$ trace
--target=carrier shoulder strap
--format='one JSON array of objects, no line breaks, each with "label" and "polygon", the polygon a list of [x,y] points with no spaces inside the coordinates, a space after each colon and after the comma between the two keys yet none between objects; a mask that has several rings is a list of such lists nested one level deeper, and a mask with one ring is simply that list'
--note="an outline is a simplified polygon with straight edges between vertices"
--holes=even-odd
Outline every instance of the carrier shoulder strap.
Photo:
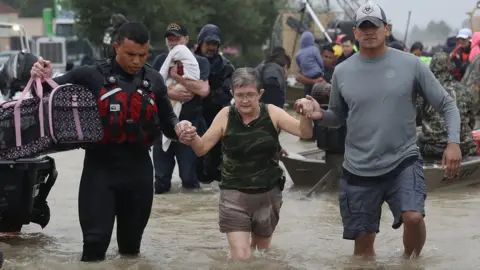
[{"label": "carrier shoulder strap", "polygon": [[118,81],[117,80],[116,76],[113,73],[112,67],[112,63],[111,59],[108,59],[108,58],[97,62],[96,65],[99,70],[104,77],[104,85],[109,85],[113,84]]},{"label": "carrier shoulder strap", "polygon": [[[97,62],[96,65],[99,70],[104,77],[104,85],[109,85],[114,84],[118,80],[116,75],[113,71],[112,59],[105,59]],[[146,91],[150,91],[151,85],[150,79],[148,79],[147,72],[147,68],[151,66],[147,64],[142,69],[142,74],[140,82],[138,86],[145,90]]]},{"label": "carrier shoulder strap", "polygon": [[150,72],[146,69],[150,68],[154,69],[151,66],[146,63],[144,67],[142,69],[141,85],[140,85],[143,90],[147,91],[151,91],[151,82],[147,75],[148,72]]}]

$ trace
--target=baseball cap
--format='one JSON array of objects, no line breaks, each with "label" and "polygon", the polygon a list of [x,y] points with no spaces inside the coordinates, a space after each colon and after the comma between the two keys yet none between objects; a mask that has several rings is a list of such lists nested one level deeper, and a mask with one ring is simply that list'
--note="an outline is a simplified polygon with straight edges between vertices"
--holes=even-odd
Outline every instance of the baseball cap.
[{"label": "baseball cap", "polygon": [[388,23],[385,13],[382,8],[378,5],[369,1],[367,2],[361,6],[359,8],[356,12],[355,17],[355,24],[357,28],[364,22],[368,21],[379,27],[383,25]]},{"label": "baseball cap", "polygon": [[164,37],[166,37],[170,35],[181,36],[188,36],[188,33],[186,27],[183,26],[183,25],[175,23],[172,23],[167,26],[166,32]]},{"label": "baseball cap", "polygon": [[460,30],[459,31],[456,38],[469,39],[472,37],[472,31],[468,28],[464,28]]}]

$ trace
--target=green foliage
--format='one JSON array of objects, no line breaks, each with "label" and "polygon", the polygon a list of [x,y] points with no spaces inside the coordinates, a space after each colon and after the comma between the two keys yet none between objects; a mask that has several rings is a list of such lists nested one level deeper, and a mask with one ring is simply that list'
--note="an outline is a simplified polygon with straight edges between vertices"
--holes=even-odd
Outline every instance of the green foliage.
[{"label": "green foliage", "polygon": [[164,31],[169,23],[176,22],[183,24],[188,28],[191,39],[195,40],[202,26],[208,23],[212,23],[218,25],[222,31],[222,45],[237,45],[243,53],[242,59],[250,61],[259,61],[262,55],[260,48],[270,36],[274,22],[278,14],[278,8],[284,6],[285,0],[225,0],[221,1],[215,0],[144,0],[140,1],[122,0],[70,0],[73,8],[77,13],[79,20],[79,28],[93,43],[100,44],[104,31],[108,26],[110,16],[115,13],[122,13],[130,20],[142,21],[150,28],[153,44],[162,47],[164,46]]},{"label": "green foliage", "polygon": [[446,38],[453,34],[454,34],[453,30],[445,21],[441,20],[442,21],[431,21],[423,28],[418,27],[416,25],[412,27],[411,32],[409,36],[409,41],[412,42],[420,41],[426,44],[429,43],[444,43]]},{"label": "green foliage", "polygon": [[1,2],[8,5],[9,6],[15,9],[19,9],[23,1],[24,0],[1,0],[0,2]]},{"label": "green foliage", "polygon": [[9,2],[18,2],[15,5],[19,3],[20,11],[19,16],[22,17],[42,17],[43,9],[48,7],[53,9],[54,5],[54,1],[52,0],[18,0]]}]

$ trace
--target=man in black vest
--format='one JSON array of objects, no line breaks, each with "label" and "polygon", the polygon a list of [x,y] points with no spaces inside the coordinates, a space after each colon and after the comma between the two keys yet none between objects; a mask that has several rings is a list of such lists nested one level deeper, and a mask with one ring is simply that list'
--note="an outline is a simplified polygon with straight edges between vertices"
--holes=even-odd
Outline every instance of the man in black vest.
[{"label": "man in black vest", "polygon": [[[150,217],[154,192],[152,183],[153,168],[147,143],[136,136],[137,142],[131,142],[131,136],[117,136],[127,140],[115,141],[115,137],[105,135],[106,144],[97,143],[89,145],[85,150],[84,163],[80,184],[78,208],[80,224],[83,234],[83,248],[82,261],[96,261],[103,260],[110,243],[115,220],[117,224],[117,232],[118,252],[123,255],[138,255],[144,230]],[[109,83],[118,82],[119,88],[114,89],[108,97],[117,102],[123,97],[131,97],[134,92],[149,92],[153,102],[147,102],[158,108],[158,114],[152,114],[143,125],[131,119],[127,119],[121,124],[137,129],[132,132],[127,128],[121,128],[122,135],[140,133],[143,129],[159,135],[149,141],[159,138],[162,133],[169,138],[176,139],[181,134],[183,123],[188,124],[186,120],[179,123],[167,95],[167,88],[161,75],[146,64],[150,42],[149,30],[140,22],[127,22],[119,28],[114,44],[115,58],[106,59],[102,64],[90,66],[82,66],[53,79],[60,85],[68,83],[82,85],[89,88],[97,97]],[[40,58],[34,65],[31,72],[32,78],[52,78],[52,66],[50,62]],[[114,109],[109,111],[109,116],[118,120],[118,111]],[[119,126],[115,123],[106,122],[104,126],[109,128]],[[44,83],[44,89],[48,91],[51,87]],[[130,112],[140,114],[141,106],[137,106],[137,112]],[[130,104],[134,101],[129,99],[125,103]],[[122,110],[130,110],[125,107],[119,106]],[[129,111],[121,115],[130,115]]]}]

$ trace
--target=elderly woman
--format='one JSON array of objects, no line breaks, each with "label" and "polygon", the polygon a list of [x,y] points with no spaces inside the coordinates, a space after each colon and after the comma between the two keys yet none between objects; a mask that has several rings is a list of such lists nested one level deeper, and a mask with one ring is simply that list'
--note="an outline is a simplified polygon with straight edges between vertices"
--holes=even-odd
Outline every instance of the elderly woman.
[{"label": "elderly woman", "polygon": [[312,120],[302,116],[299,122],[282,109],[272,105],[266,105],[259,102],[264,90],[259,88],[260,83],[256,71],[251,68],[240,68],[235,71],[232,77],[232,90],[235,101],[233,105],[223,108],[216,116],[211,126],[202,137],[197,136],[194,128],[185,131],[181,137],[182,142],[190,145],[198,156],[204,156],[218,141],[222,141],[223,164],[221,171],[219,217],[219,225],[221,233],[226,233],[230,245],[232,260],[248,260],[251,255],[251,248],[265,249],[269,247],[272,235],[279,220],[279,213],[282,203],[282,192],[285,182],[282,169],[279,164],[280,152],[279,135],[280,129],[302,138],[312,138]]},{"label": "elderly woman", "polygon": [[[460,147],[464,157],[468,156],[477,155],[477,148],[472,135],[472,131],[475,126],[475,113],[473,97],[471,92],[464,86],[454,78],[451,72],[456,66],[451,62],[447,53],[442,52],[434,55],[431,62],[430,67],[432,72],[450,96],[456,103],[460,113],[461,119]],[[425,158],[433,159],[442,160],[443,153],[448,141],[445,123],[440,114],[434,110],[435,109],[420,97],[416,100],[421,119],[422,133],[419,137],[418,143],[422,154]]]}]

